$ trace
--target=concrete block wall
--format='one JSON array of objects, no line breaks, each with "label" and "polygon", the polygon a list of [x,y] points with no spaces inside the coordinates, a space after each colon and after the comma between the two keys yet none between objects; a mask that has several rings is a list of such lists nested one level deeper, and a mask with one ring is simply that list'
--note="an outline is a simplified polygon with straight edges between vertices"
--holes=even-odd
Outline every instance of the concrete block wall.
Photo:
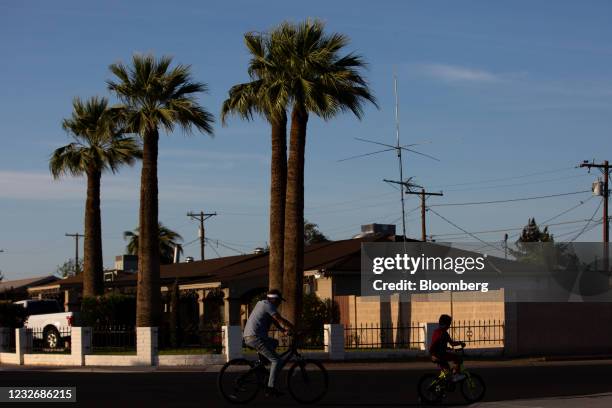
[{"label": "concrete block wall", "polygon": [[136,355],[84,355],[84,366],[135,366],[143,365],[142,361],[140,361]]},{"label": "concrete block wall", "polygon": [[91,353],[92,328],[88,327],[72,327],[71,338],[71,353],[74,358],[76,365],[84,365],[85,361],[85,356]]},{"label": "concrete block wall", "polygon": [[156,364],[156,360],[158,353],[158,327],[137,327],[136,334],[136,338],[137,358],[140,363],[147,366]]}]

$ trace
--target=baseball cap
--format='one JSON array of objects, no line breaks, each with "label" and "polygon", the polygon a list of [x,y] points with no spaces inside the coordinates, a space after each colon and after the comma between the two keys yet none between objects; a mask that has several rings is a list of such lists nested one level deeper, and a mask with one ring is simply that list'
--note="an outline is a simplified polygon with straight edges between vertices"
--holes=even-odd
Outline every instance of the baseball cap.
[{"label": "baseball cap", "polygon": [[267,294],[267,298],[272,299],[279,298],[283,301],[285,301],[287,300],[283,298],[281,292],[277,289],[270,289]]}]

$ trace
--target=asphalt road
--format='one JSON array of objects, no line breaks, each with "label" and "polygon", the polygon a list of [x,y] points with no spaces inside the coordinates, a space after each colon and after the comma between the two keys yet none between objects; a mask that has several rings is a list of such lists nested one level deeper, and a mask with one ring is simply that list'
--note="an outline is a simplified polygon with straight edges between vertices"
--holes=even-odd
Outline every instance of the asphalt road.
[{"label": "asphalt road", "polygon": [[[77,386],[77,404],[54,404],[50,406],[119,407],[222,407],[227,406],[218,394],[216,387],[217,368],[210,368],[205,371],[137,371],[131,372],[106,370],[78,371],[57,369],[52,371],[14,369],[3,367],[0,371],[0,386]],[[504,365],[486,364],[473,368],[486,380],[487,390],[485,401],[497,401],[608,393],[612,391],[612,362],[583,362],[579,363],[549,363]],[[430,367],[419,364],[329,364],[330,378],[330,389],[328,395],[318,405],[333,407],[357,406],[368,407],[392,407],[419,406],[416,393],[416,384],[419,378]],[[289,394],[279,398],[266,398],[261,394],[250,406],[290,406],[294,404]],[[455,398],[449,398],[449,404],[462,402],[458,391]],[[36,404],[39,408],[48,404]],[[15,406],[27,406],[22,403]]]}]

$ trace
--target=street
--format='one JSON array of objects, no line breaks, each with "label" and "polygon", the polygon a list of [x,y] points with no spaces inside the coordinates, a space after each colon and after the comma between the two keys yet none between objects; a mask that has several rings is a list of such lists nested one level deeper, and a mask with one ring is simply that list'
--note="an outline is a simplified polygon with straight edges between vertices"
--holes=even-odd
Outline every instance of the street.
[{"label": "street", "polygon": [[[198,369],[119,369],[97,368],[53,369],[47,370],[2,366],[0,370],[0,386],[77,386],[77,404],[64,404],[68,406],[101,407],[169,407],[220,407],[227,406],[218,394],[216,387],[217,366]],[[478,404],[487,407],[505,407],[517,405],[502,404],[498,401],[533,399],[611,393],[612,361],[568,362],[543,362],[521,361],[517,362],[474,362],[467,365],[483,377],[487,385],[487,393],[484,403]],[[328,367],[330,376],[330,392],[318,405],[334,407],[354,406],[383,407],[419,406],[416,391],[418,378],[433,367],[426,363],[329,363]],[[285,406],[296,405],[289,395],[271,399],[259,395],[251,406]],[[584,399],[570,400],[564,399],[564,407],[585,406]],[[447,401],[449,405],[463,402],[457,391]],[[589,406],[596,406],[597,397],[589,398]],[[550,402],[539,406],[561,406]],[[520,406],[536,406],[524,404]]]}]

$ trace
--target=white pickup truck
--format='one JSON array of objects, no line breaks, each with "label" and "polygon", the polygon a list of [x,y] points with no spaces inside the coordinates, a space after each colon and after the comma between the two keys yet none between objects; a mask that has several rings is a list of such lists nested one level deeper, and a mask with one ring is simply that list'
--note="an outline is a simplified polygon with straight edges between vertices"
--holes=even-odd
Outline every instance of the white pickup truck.
[{"label": "white pickup truck", "polygon": [[63,312],[61,307],[56,300],[48,300],[44,299],[36,300],[25,300],[14,302],[15,304],[22,305],[25,309],[26,319],[23,326],[28,329],[32,329],[32,335],[34,340],[43,341],[45,346],[51,349],[61,348],[70,336],[69,328],[73,325],[74,314],[71,312]]}]

